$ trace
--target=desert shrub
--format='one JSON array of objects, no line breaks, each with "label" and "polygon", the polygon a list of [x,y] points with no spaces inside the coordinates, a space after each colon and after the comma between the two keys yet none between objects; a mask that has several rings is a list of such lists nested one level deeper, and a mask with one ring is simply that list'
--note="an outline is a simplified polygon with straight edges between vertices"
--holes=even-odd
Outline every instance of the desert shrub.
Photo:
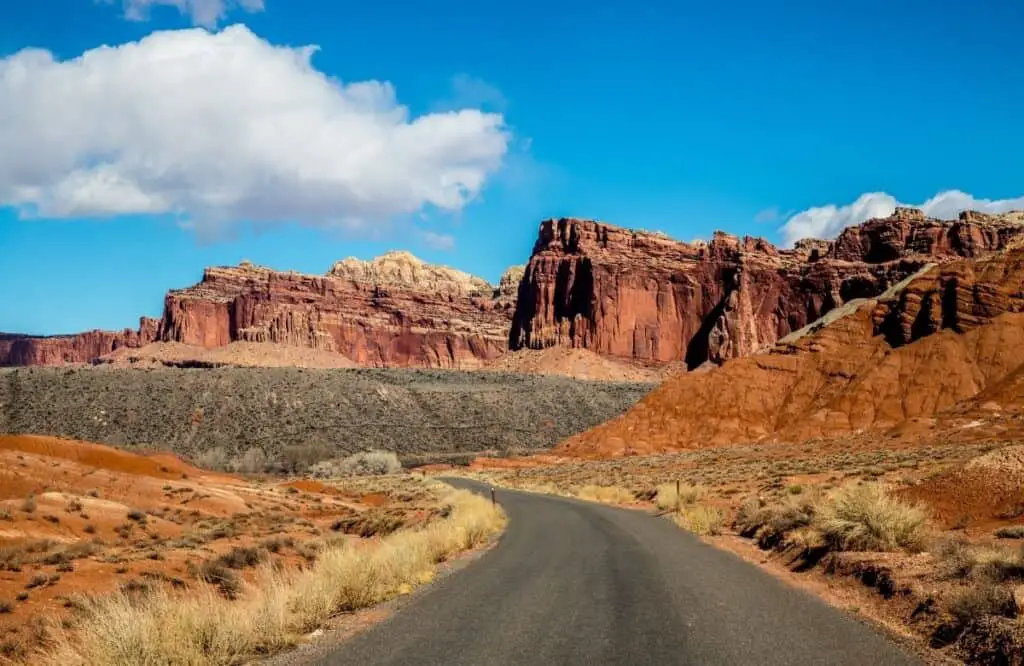
[{"label": "desert shrub", "polygon": [[215,471],[227,471],[229,464],[229,457],[226,451],[223,447],[213,447],[196,453],[192,458],[192,462],[198,467]]},{"label": "desert shrub", "polygon": [[986,582],[974,585],[959,593],[949,601],[948,609],[959,628],[988,616],[1017,617],[1017,606],[1011,591],[1005,587]]},{"label": "desert shrub", "polygon": [[267,555],[267,551],[261,548],[249,547],[234,547],[231,551],[218,557],[215,561],[218,564],[234,569],[241,569],[255,566],[265,560]]},{"label": "desert shrub", "polygon": [[37,574],[32,577],[25,586],[26,589],[32,589],[46,585],[49,581],[48,576],[41,574]]},{"label": "desert shrub", "polygon": [[340,519],[330,526],[333,530],[362,537],[384,536],[395,532],[405,524],[405,519],[401,514],[380,509],[370,509],[357,514]]},{"label": "desert shrub", "polygon": [[37,508],[37,502],[35,496],[30,494],[23,502],[21,508],[23,512],[28,513],[34,513]]},{"label": "desert shrub", "polygon": [[279,553],[283,548],[290,547],[294,547],[295,543],[293,538],[289,537],[273,537],[264,540],[260,543],[260,547],[274,554]]},{"label": "desert shrub", "polygon": [[213,585],[228,599],[236,599],[241,590],[242,583],[238,575],[221,562],[215,560],[203,562],[195,573],[196,578],[206,583]]},{"label": "desert shrub", "polygon": [[369,476],[395,474],[402,470],[402,465],[397,455],[393,452],[377,450],[357,453],[342,459],[319,462],[313,465],[309,471],[314,477],[327,478],[345,476]]},{"label": "desert shrub", "polygon": [[676,483],[672,482],[659,485],[656,491],[655,503],[658,508],[662,510],[667,510],[672,509],[678,506],[694,504],[705,495],[705,489],[701,486],[684,483],[680,483],[678,493]]},{"label": "desert shrub", "polygon": [[576,496],[585,500],[613,504],[629,503],[635,500],[634,494],[629,490],[616,486],[586,485],[576,490]]},{"label": "desert shrub", "polygon": [[297,474],[304,473],[317,463],[331,458],[332,454],[331,448],[323,444],[300,444],[283,448],[280,454],[280,463],[285,473]]},{"label": "desert shrub", "polygon": [[716,535],[721,533],[724,520],[722,511],[715,507],[697,504],[684,506],[676,518],[677,523],[685,529],[701,536]]},{"label": "desert shrub", "polygon": [[1012,549],[995,546],[972,545],[963,538],[944,540],[935,550],[941,577],[957,579],[970,578],[982,581],[1004,582],[1014,580],[1024,580],[1024,548]]},{"label": "desert shrub", "polygon": [[811,500],[791,496],[777,503],[767,504],[756,498],[751,498],[741,503],[734,520],[734,526],[742,536],[756,539],[759,546],[764,549],[772,548],[783,542],[790,533],[810,526],[814,516],[814,505]]},{"label": "desert shrub", "polygon": [[845,486],[817,506],[814,526],[822,535],[827,545],[834,550],[851,551],[885,551],[904,550],[916,552],[922,549],[928,535],[927,516],[923,508],[906,504],[888,495],[880,485],[874,484]]},{"label": "desert shrub", "polygon": [[1024,525],[1014,525],[1000,528],[995,531],[994,536],[1001,539],[1020,539],[1024,538]]},{"label": "desert shrub", "polygon": [[759,528],[764,524],[765,519],[765,515],[764,511],[766,504],[760,497],[753,496],[747,498],[742,501],[737,509],[734,519],[733,526],[740,535],[749,538],[754,536]]},{"label": "desert shrub", "polygon": [[249,474],[254,474],[268,470],[270,460],[266,453],[262,448],[256,447],[249,447],[242,455],[239,459],[232,461],[231,466],[234,471]]},{"label": "desert shrub", "polygon": [[22,566],[25,562],[27,553],[25,549],[16,545],[11,546],[0,546],[0,570],[5,570],[15,572],[20,572]]}]

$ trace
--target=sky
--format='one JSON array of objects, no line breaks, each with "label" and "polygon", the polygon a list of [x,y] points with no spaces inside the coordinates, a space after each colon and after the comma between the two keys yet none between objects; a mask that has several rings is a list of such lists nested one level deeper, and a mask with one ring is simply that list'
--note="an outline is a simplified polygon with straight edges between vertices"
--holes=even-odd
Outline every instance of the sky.
[{"label": "sky", "polygon": [[496,281],[507,266],[527,261],[541,219],[566,216],[597,218],[621,226],[661,231],[681,240],[710,237],[714,230],[762,236],[784,246],[804,236],[833,237],[847,225],[890,213],[897,203],[920,206],[933,216],[950,218],[966,207],[994,212],[1024,207],[1024,40],[1024,2],[1009,0],[982,3],[861,0],[857,2],[551,2],[485,3],[449,0],[355,3],[315,0],[5,0],[0,7],[0,268],[0,331],[42,334],[135,327],[139,316],[159,316],[165,290],[194,284],[208,265],[233,265],[244,259],[276,268],[320,274],[344,256],[369,258],[395,248]]}]

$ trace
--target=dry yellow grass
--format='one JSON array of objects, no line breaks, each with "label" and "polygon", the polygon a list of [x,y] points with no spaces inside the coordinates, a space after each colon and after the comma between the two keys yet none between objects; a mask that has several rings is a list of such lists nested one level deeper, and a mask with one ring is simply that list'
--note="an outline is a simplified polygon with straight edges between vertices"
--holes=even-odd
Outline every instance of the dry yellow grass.
[{"label": "dry yellow grass", "polygon": [[871,551],[888,551],[905,550],[914,552],[922,550],[928,535],[927,514],[923,508],[907,504],[891,497],[881,485],[877,484],[848,485],[838,490],[816,507],[813,525],[822,535],[831,548],[838,550]]},{"label": "dry yellow grass", "polygon": [[689,505],[693,504],[706,495],[705,489],[701,486],[680,482],[677,489],[677,483],[668,483],[662,484],[657,487],[657,493],[655,501],[657,507],[662,510],[674,509],[678,506]]},{"label": "dry yellow grass", "polygon": [[711,507],[704,505],[692,504],[683,507],[681,511],[674,516],[677,523],[686,530],[702,536],[717,535],[721,533],[724,520],[724,516],[721,510],[715,507]]},{"label": "dry yellow grass", "polygon": [[619,504],[630,503],[636,500],[632,491],[615,486],[585,485],[577,489],[575,494],[578,498],[590,501],[613,504]]},{"label": "dry yellow grass", "polygon": [[258,584],[250,589],[237,601],[229,601],[209,590],[187,596],[160,590],[142,599],[116,594],[85,601],[84,620],[71,631],[57,630],[51,648],[33,662],[59,666],[148,666],[156,664],[186,664],[192,666],[240,663],[250,656],[275,652],[291,644],[335,613],[367,607],[403,593],[433,576],[434,566],[459,552],[481,544],[504,525],[505,515],[487,500],[464,491],[451,491],[443,500],[452,506],[452,516],[421,529],[399,532],[372,543],[345,544],[324,549],[311,569],[299,573],[264,570]]}]

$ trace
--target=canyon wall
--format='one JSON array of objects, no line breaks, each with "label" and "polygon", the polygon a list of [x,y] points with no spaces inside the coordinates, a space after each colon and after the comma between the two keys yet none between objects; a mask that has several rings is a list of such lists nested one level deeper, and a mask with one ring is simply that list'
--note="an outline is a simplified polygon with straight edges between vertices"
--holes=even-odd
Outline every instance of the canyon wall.
[{"label": "canyon wall", "polygon": [[511,349],[540,349],[557,345],[586,348],[604,355],[650,364],[684,361],[689,368],[755,353],[851,299],[873,297],[930,263],[982,256],[1002,249],[1024,233],[1020,214],[997,216],[968,213],[951,222],[927,218],[919,210],[900,208],[892,216],[845,229],[835,241],[802,240],[791,250],[780,250],[761,238],[738,238],[718,231],[709,242],[681,243],[660,234],[623,229],[590,220],[566,219],[544,221],[521,283],[510,338]]},{"label": "canyon wall", "polygon": [[[240,341],[298,346],[342,354],[359,365],[377,367],[479,368],[511,350],[563,347],[586,349],[604,356],[646,366],[680,362],[691,368],[755,353],[850,300],[874,297],[929,264],[990,255],[1024,237],[1024,215],[1016,213],[994,216],[968,212],[951,222],[926,218],[920,211],[900,208],[892,216],[845,229],[835,241],[807,240],[783,251],[764,240],[716,232],[710,242],[681,243],[662,234],[624,229],[591,220],[565,219],[543,221],[529,264],[508,270],[497,286],[458,270],[428,264],[405,252],[391,252],[369,261],[348,258],[335,264],[325,276],[277,271],[243,262],[240,266],[207,268],[199,284],[167,293],[161,319],[142,319],[139,331],[95,331],[69,336],[40,337],[0,335],[0,365],[54,365],[89,362],[116,349],[163,341],[213,348]],[[886,335],[911,335],[913,327],[935,326],[946,291],[929,295],[925,314],[905,326],[889,323]]]},{"label": "canyon wall", "polygon": [[[962,259],[934,266],[917,275],[898,293],[865,300],[824,327],[815,326],[804,337],[777,344],[766,352],[732,360],[708,371],[677,374],[642,399],[634,409],[598,427],[565,440],[557,449],[560,453],[583,456],[611,456],[647,454],[717,445],[803,441],[808,439],[863,435],[878,440],[880,430],[898,427],[914,419],[931,419],[975,402],[995,400],[984,409],[1009,410],[1022,403],[1020,378],[1024,376],[1024,248],[1011,248],[1003,253],[978,259]],[[951,426],[957,432],[969,418]]]},{"label": "canyon wall", "polygon": [[44,337],[0,335],[0,365],[59,365],[90,362],[121,347],[137,347],[157,340],[213,348],[235,341],[266,342],[337,352],[366,367],[476,368],[506,352],[518,278],[513,268],[496,288],[481,279],[453,269],[428,264],[405,252],[392,252],[367,262],[351,258],[337,263],[323,276],[277,271],[244,262],[240,266],[207,268],[199,284],[166,294],[163,315],[159,320],[144,318],[138,331],[92,331],[76,335]]},{"label": "canyon wall", "polygon": [[337,263],[325,277],[277,271],[250,265],[207,269],[200,284],[167,294],[159,338],[166,341],[209,347],[221,346],[236,340],[277,343],[337,352],[366,367],[393,367],[474,368],[505,353],[515,298],[505,289],[492,287],[486,281],[452,269],[432,266],[404,252],[392,252],[367,263],[353,258]]},{"label": "canyon wall", "polygon": [[138,330],[107,331],[95,330],[69,335],[43,336],[29,336],[9,334],[0,334],[0,366],[48,366],[87,363],[98,357],[124,347],[137,347],[155,341],[160,324],[159,320],[143,317]]}]

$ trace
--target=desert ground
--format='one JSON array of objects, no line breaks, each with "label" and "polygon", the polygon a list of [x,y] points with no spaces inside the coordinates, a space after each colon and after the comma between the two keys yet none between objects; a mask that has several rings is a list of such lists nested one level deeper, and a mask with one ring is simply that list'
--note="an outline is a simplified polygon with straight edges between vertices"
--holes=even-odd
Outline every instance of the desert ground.
[{"label": "desert ground", "polygon": [[[143,455],[85,442],[38,436],[4,435],[0,442],[0,657],[18,663],[195,663],[200,657],[208,662],[231,663],[245,656],[273,652],[296,643],[338,609],[355,610],[408,591],[431,578],[435,563],[482,543],[501,525],[501,515],[484,500],[463,495],[420,475],[402,474],[395,458],[385,466],[391,475],[366,477],[349,476],[341,481],[243,477],[201,470],[170,454]],[[159,638],[152,623],[216,623],[224,613],[231,617],[220,636],[213,626],[162,630]],[[230,643],[215,648],[193,644],[204,639]],[[386,567],[373,578],[367,567]],[[412,544],[406,540],[429,538],[429,544]],[[272,611],[275,620],[259,619]],[[402,566],[392,560],[401,552]]]}]

